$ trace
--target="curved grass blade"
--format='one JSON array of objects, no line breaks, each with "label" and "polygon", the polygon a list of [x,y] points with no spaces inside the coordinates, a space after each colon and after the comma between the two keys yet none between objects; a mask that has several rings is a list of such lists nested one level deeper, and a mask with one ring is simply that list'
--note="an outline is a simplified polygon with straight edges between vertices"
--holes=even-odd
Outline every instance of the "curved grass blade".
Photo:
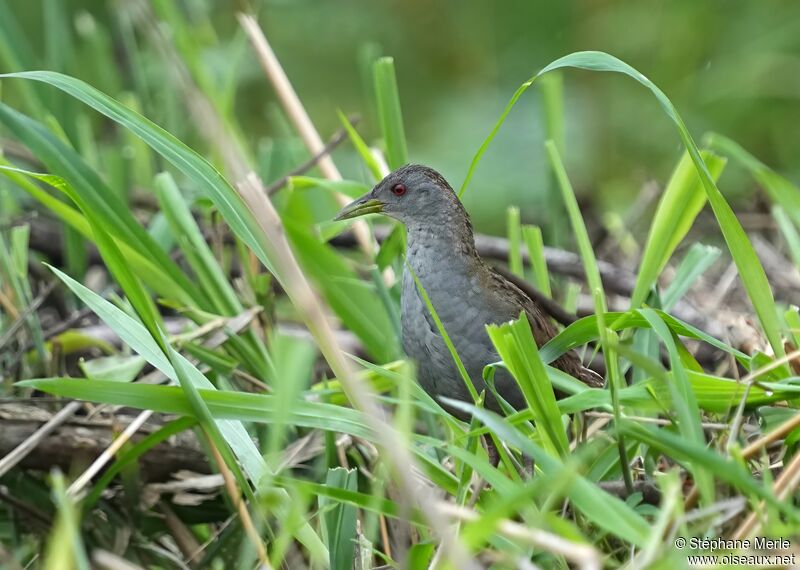
[{"label": "curved grass blade", "polygon": [[93,215],[97,225],[109,234],[118,238],[140,253],[141,257],[150,260],[178,286],[178,290],[183,292],[200,304],[206,300],[198,289],[135,219],[126,205],[95,171],[90,168],[77,153],[39,123],[5,105],[0,102],[0,121],[44,163],[50,171],[64,179]]},{"label": "curved grass blade", "polygon": [[261,261],[272,271],[272,265],[258,239],[257,226],[250,212],[236,191],[224,177],[207,161],[171,134],[143,116],[129,109],[114,99],[82,81],[59,73],[46,71],[30,71],[16,73],[0,74],[0,78],[20,78],[46,83],[67,93],[133,132],[182,172],[197,183],[220,211],[233,230],[252,250],[258,254]]},{"label": "curved grass blade", "polygon": [[[143,357],[152,365],[174,381],[178,383],[178,376],[172,362],[143,325],[110,303],[57,269],[51,267],[52,271],[89,307],[120,336],[121,340]],[[252,481],[258,482],[266,472],[266,467],[260,453],[253,443],[248,433],[241,424],[227,423],[220,426],[228,442],[233,445],[244,467]],[[189,365],[188,371],[192,384],[202,388],[215,389],[210,381],[194,367]]]},{"label": "curved grass blade", "polygon": [[704,138],[709,147],[728,156],[747,169],[756,180],[766,191],[774,202],[784,208],[796,224],[800,227],[800,188],[789,180],[777,173],[747,151],[740,145],[734,141],[722,135],[715,133],[710,133]]},{"label": "curved grass blade", "polygon": [[[195,417],[194,411],[180,387],[139,384],[126,384],[110,381],[89,381],[71,378],[49,378],[20,381],[15,386],[34,388],[54,395],[84,400],[151,410],[161,413],[176,414]],[[320,402],[297,400],[290,411],[285,417],[285,421],[294,426],[345,433],[373,441],[377,438],[366,424],[361,413],[353,409]],[[203,387],[198,390],[215,419],[270,424],[279,416],[275,408],[279,401],[270,395],[218,390]]]},{"label": "curved grass blade", "polygon": [[[743,284],[755,310],[764,333],[777,358],[784,357],[785,351],[781,339],[779,318],[768,279],[751,243],[733,211],[717,187],[711,174],[685,124],[672,103],[662,91],[644,75],[622,61],[604,52],[586,51],[573,53],[553,61],[530,79],[521,85],[513,95],[500,117],[474,156],[459,194],[463,195],[481,158],[511,110],[522,95],[539,77],[553,70],[570,67],[594,71],[603,71],[619,73],[630,77],[648,88],[677,129],[679,135],[697,170],[708,199],[738,270]],[[788,367],[784,365],[782,369],[788,375]]]}]

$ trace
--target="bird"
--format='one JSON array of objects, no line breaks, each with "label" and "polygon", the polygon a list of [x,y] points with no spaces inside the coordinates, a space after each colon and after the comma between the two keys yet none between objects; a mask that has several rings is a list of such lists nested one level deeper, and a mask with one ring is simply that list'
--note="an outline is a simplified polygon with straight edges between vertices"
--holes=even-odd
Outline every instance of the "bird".
[{"label": "bird", "polygon": [[[345,220],[369,214],[382,214],[400,221],[406,228],[407,246],[401,293],[401,334],[403,350],[417,364],[417,379],[424,390],[441,404],[440,396],[472,403],[472,397],[414,279],[420,282],[478,393],[486,390],[485,407],[500,414],[501,406],[484,382],[483,371],[486,365],[497,362],[500,358],[486,331],[486,324],[500,324],[526,316],[538,347],[553,338],[558,332],[544,307],[484,261],[476,250],[470,217],[452,187],[441,174],[432,168],[417,164],[407,164],[388,174],[368,193],[345,206],[334,219]],[[560,356],[551,365],[593,387],[603,387],[603,378],[583,365],[576,353],[569,351]],[[507,370],[497,367],[494,378],[496,392],[517,411],[528,406],[519,386]],[[469,413],[443,404],[446,411],[467,422]]]}]

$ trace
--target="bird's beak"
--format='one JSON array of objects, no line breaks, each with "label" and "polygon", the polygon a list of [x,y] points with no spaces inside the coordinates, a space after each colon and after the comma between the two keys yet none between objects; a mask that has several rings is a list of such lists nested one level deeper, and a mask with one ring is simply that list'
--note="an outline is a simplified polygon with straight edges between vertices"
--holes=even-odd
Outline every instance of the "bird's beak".
[{"label": "bird's beak", "polygon": [[384,203],[381,201],[372,197],[372,193],[369,193],[352,202],[343,208],[335,217],[333,221],[340,221],[355,218],[363,215],[375,213],[382,213],[384,210]]}]

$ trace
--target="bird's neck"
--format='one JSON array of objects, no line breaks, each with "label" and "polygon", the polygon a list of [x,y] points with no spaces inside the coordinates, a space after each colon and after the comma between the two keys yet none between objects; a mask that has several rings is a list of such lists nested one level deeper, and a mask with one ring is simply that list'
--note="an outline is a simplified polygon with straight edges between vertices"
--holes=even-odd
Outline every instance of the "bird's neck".
[{"label": "bird's neck", "polygon": [[450,219],[445,223],[436,225],[430,224],[423,225],[407,224],[407,257],[412,269],[420,276],[447,271],[468,271],[476,262],[478,258],[475,248],[472,229],[468,220],[463,221]]}]

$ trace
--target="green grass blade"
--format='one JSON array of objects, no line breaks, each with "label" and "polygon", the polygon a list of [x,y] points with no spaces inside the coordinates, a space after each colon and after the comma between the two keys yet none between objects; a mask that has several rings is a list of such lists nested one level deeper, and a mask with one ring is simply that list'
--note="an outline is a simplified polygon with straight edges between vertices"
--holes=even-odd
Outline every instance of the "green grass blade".
[{"label": "green grass blade", "polygon": [[792,260],[797,268],[800,269],[800,234],[798,231],[797,226],[793,224],[786,212],[782,207],[775,205],[772,210],[772,214],[788,246]]},{"label": "green grass blade", "polygon": [[242,306],[214,257],[171,175],[165,172],[156,176],[155,181],[156,196],[167,221],[190,266],[206,291],[215,311],[225,315],[233,315],[242,311]]},{"label": "green grass blade", "polygon": [[[52,271],[89,307],[113,330],[117,333],[122,341],[143,357],[152,365],[174,381],[179,381],[171,361],[145,327],[127,314],[57,269],[51,267]],[[240,457],[243,465],[253,481],[258,481],[265,474],[265,468],[260,454],[241,425],[230,424],[221,426],[229,442],[250,442],[249,446],[245,443]],[[213,389],[213,385],[198,371],[192,366],[192,383],[204,388]]]},{"label": "green grass blade", "polygon": [[555,144],[551,141],[546,141],[545,145],[549,161],[558,182],[567,211],[586,274],[587,284],[590,291],[601,293],[596,298],[595,310],[598,314],[607,312],[606,302],[599,270],[590,239],[583,220],[577,200]]},{"label": "green grass blade", "polygon": [[[350,570],[353,566],[355,540],[356,536],[356,520],[357,510],[354,506],[335,502],[324,496],[319,496],[320,511],[324,513],[324,525],[330,556],[330,567],[335,570]],[[325,483],[326,487],[346,490],[352,492],[357,492],[357,473],[355,469],[348,470],[341,468],[336,468],[328,471]]]},{"label": "green grass blade", "polygon": [[697,279],[718,259],[721,252],[717,247],[696,243],[691,246],[678,267],[672,281],[662,294],[662,305],[664,310],[669,311],[684,295],[692,286]]},{"label": "green grass blade", "polygon": [[149,259],[178,285],[178,291],[182,291],[198,302],[202,301],[202,296],[195,286],[137,222],[127,206],[105,183],[99,175],[86,165],[78,154],[51,133],[42,125],[0,103],[0,121],[8,127],[51,171],[67,181],[69,187],[73,188],[93,214],[99,226],[108,233],[119,238],[132,248],[138,250],[144,258]]},{"label": "green grass blade", "polygon": [[[513,95],[500,117],[474,156],[459,194],[460,197],[466,189],[481,158],[511,110],[522,95],[540,76],[555,70],[570,67],[594,71],[614,72],[626,75],[646,87],[654,96],[667,116],[673,123],[698,172],[705,192],[719,224],[729,250],[738,269],[743,284],[765,334],[776,356],[781,358],[785,353],[781,339],[778,315],[770,285],[762,266],[745,232],[731,208],[715,184],[713,178],[701,156],[698,148],[674,106],[664,93],[646,77],[629,65],[604,52],[587,51],[573,53],[553,61],[533,77],[521,85]],[[782,367],[787,374],[788,367]]]},{"label": "green grass blade", "polygon": [[395,169],[409,162],[402,116],[399,93],[394,66],[394,60],[390,57],[381,57],[373,65],[373,70],[378,116],[382,133],[386,146],[388,164],[391,169]]},{"label": "green grass blade", "polygon": [[794,221],[796,225],[800,226],[800,188],[784,177],[777,173],[744,149],[741,145],[728,138],[716,133],[710,133],[705,137],[709,147],[731,158],[746,169],[766,191],[775,204],[780,205]]},{"label": "green grass blade", "polygon": [[[53,395],[103,403],[153,410],[160,413],[175,414],[194,417],[194,412],[183,390],[177,386],[165,386],[142,384],[129,384],[110,381],[87,381],[83,379],[63,378],[50,378],[28,380],[17,382],[16,386],[34,388]],[[374,442],[377,438],[360,412],[349,408],[315,401],[297,400],[285,420],[298,427],[345,433]],[[216,390],[211,386],[199,388],[199,392],[216,419],[270,424],[278,414],[277,407],[282,404],[275,396],[242,392]]]},{"label": "green grass blade", "polygon": [[[0,2],[0,63],[3,69],[12,70],[23,70],[37,67],[38,63],[34,56],[35,52],[17,19],[10,3]],[[19,91],[20,98],[25,104],[30,112],[39,118],[43,118],[46,112],[43,102],[45,98],[38,86],[21,84],[16,87]]]},{"label": "green grass blade", "polygon": [[[621,500],[601,490],[582,476],[576,470],[570,474],[572,480],[566,490],[566,495],[578,509],[592,522],[610,533],[636,545],[642,545],[648,536],[648,522]],[[553,456],[523,435],[506,420],[491,412],[457,400],[447,399],[447,404],[475,415],[488,427],[510,445],[514,445],[534,459],[537,466],[546,475],[559,472],[564,468],[559,458]]]},{"label": "green grass blade", "polygon": [[[592,315],[580,319],[566,328],[542,347],[540,351],[544,361],[548,363],[567,351],[597,339],[597,315]],[[665,322],[670,329],[679,335],[703,341],[718,349],[734,356],[741,364],[749,367],[750,360],[749,356],[690,325],[662,311],[655,310]],[[634,327],[642,327],[649,328],[649,323],[636,311],[629,312],[610,312],[604,315],[609,327],[616,331]]]},{"label": "green grass blade", "polygon": [[[0,283],[8,292],[9,302],[13,304],[18,314],[27,314],[24,319],[28,331],[33,341],[39,360],[43,363],[47,363],[47,354],[38,311],[29,312],[28,309],[34,300],[31,289],[28,273],[28,236],[29,230],[27,226],[11,228],[10,242],[7,242],[5,236],[0,231]],[[3,304],[5,314],[6,305]]]},{"label": "green grass blade", "polygon": [[520,211],[518,207],[511,206],[506,209],[507,230],[509,249],[508,264],[511,272],[520,277],[524,277],[524,272],[521,248],[522,242],[522,232],[520,218]]},{"label": "green grass blade", "polygon": [[60,471],[56,471],[51,474],[51,479],[53,499],[58,511],[52,534],[48,542],[43,567],[47,570],[60,570],[65,564],[77,570],[89,570],[90,566],[80,531],[80,516],[71,499],[67,494],[64,478]]},{"label": "green grass blade", "polygon": [[553,455],[563,457],[569,454],[569,445],[552,386],[549,380],[545,366],[540,357],[527,317],[523,314],[518,320],[500,325],[490,325],[485,328],[504,363],[519,385],[534,419],[537,429],[541,435],[544,448]]},{"label": "green grass blade", "polygon": [[[637,308],[643,303],[672,254],[688,232],[706,202],[706,196],[703,190],[701,181],[689,155],[685,153],[676,167],[661,197],[642,254],[636,284],[631,297],[631,308]],[[712,177],[716,181],[724,168],[726,160],[707,151],[701,151],[701,155]]]},{"label": "green grass blade", "polygon": [[[597,262],[574,192],[556,147],[553,141],[546,141],[545,145],[550,163],[560,188],[582,261],[589,289],[593,296],[595,312],[597,317],[597,329],[603,348],[603,353],[608,377],[615,422],[618,422],[621,415],[619,400],[619,392],[623,386],[624,380],[621,376],[615,350],[610,341],[614,339],[616,333],[606,328],[604,318],[607,311],[607,305]],[[633,489],[626,447],[622,437],[618,441],[620,456],[620,463],[627,488]]]},{"label": "green grass blade", "polygon": [[[90,225],[84,216],[76,209],[50,195],[26,178],[31,178],[41,181],[62,192],[73,191],[70,184],[59,176],[31,172],[5,166],[0,161],[0,172],[9,178],[48,208],[62,220],[88,239],[94,239]],[[153,259],[135,245],[131,245],[118,236],[115,241],[137,274],[156,292],[164,298],[173,299],[183,304],[194,305],[195,301],[189,292],[182,289],[180,284]]]},{"label": "green grass blade", "polygon": [[564,112],[563,75],[559,73],[552,73],[542,79],[542,99],[545,128],[545,140],[553,140],[559,152],[563,154],[566,150]]},{"label": "green grass blade", "polygon": [[384,177],[381,168],[367,144],[356,130],[347,117],[340,109],[337,112],[340,122],[345,129],[351,142],[364,163],[367,167],[376,181],[380,180]]},{"label": "green grass blade", "polygon": [[210,163],[169,133],[142,116],[132,111],[104,93],[77,79],[57,73],[45,71],[33,71],[0,75],[2,77],[26,79],[46,83],[67,93],[135,133],[188,177],[194,180],[219,209],[231,228],[259,257],[271,270],[272,266],[258,237],[256,222],[237,192]]},{"label": "green grass blade", "polygon": [[530,263],[536,288],[548,297],[552,298],[552,293],[549,274],[545,259],[543,238],[541,229],[537,226],[524,225],[522,228],[522,236],[528,250]]},{"label": "green grass blade", "polygon": [[451,339],[439,317],[428,295],[418,277],[413,270],[406,259],[406,268],[412,276],[415,283],[416,287],[435,323],[438,331],[447,347],[465,385],[474,402],[477,403],[480,398],[475,386],[466,369]]},{"label": "green grass blade", "polygon": [[[651,325],[653,330],[665,345],[670,358],[672,373],[672,382],[667,383],[672,395],[672,406],[676,409],[679,431],[686,439],[700,446],[705,446],[706,442],[701,423],[701,414],[685,368],[682,363],[678,351],[677,342],[674,335],[654,310],[641,308],[640,312]],[[713,474],[697,464],[692,464],[691,469],[701,494],[701,499],[704,505],[708,505],[714,502],[714,483]]]}]

